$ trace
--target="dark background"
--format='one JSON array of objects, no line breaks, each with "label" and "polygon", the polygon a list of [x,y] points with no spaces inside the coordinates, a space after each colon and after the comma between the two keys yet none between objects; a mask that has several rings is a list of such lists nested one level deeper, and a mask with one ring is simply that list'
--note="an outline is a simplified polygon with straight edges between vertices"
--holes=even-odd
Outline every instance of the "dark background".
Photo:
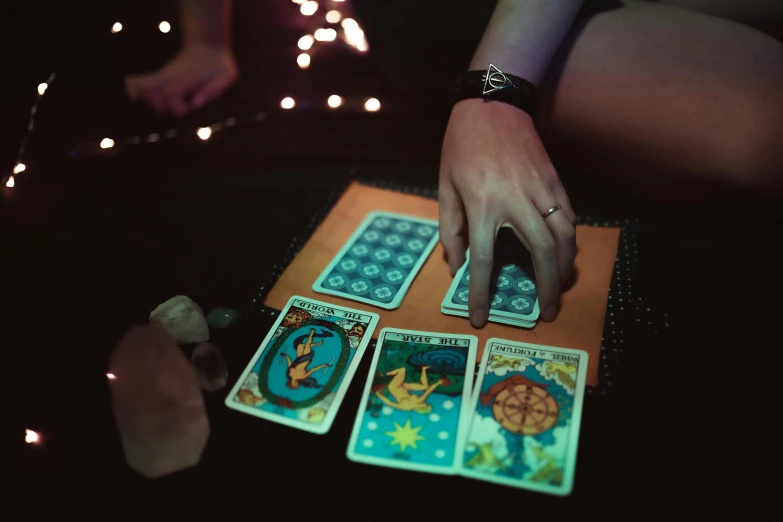
[{"label": "dark background", "polygon": [[[315,436],[231,411],[222,405],[225,390],[204,396],[213,432],[199,466],[156,481],[142,479],[126,466],[113,421],[105,373],[112,347],[129,325],[145,321],[152,308],[174,295],[187,294],[205,309],[230,305],[246,312],[243,321],[226,332],[213,331],[213,341],[223,347],[233,383],[273,321],[252,311],[250,301],[282,253],[333,188],[355,176],[435,189],[439,149],[448,106],[420,94],[452,79],[467,62],[489,11],[471,18],[433,2],[426,11],[412,2],[361,2],[355,6],[372,48],[364,57],[337,45],[319,52],[306,72],[296,68],[296,40],[308,30],[296,4],[283,0],[272,2],[236,1],[235,48],[243,78],[225,97],[178,122],[126,101],[122,89],[122,76],[160,66],[178,49],[175,2],[76,2],[54,5],[18,2],[2,6],[2,53],[0,171],[11,173],[38,85],[53,70],[61,71],[42,101],[25,161],[28,170],[0,200],[0,373],[6,483],[3,505],[24,504],[29,512],[108,513],[121,518],[165,512],[179,519],[229,518],[234,512],[260,518],[317,519],[328,515],[446,519],[530,514],[555,518],[629,518],[647,506],[679,497],[703,514],[739,504],[751,516],[778,490],[781,459],[780,352],[780,215],[778,202],[733,195],[706,208],[670,207],[643,202],[596,183],[580,172],[560,171],[575,208],[582,215],[640,219],[638,264],[633,283],[641,310],[626,332],[626,349],[613,392],[586,397],[574,493],[565,500],[453,477],[438,477],[349,463],[344,454],[361,390],[353,384],[329,435]],[[172,128],[191,129],[231,116],[250,115],[265,110],[266,120],[219,133],[204,144],[192,135],[160,143],[102,151],[95,146],[104,136],[129,136]],[[317,104],[331,93],[381,99],[382,109],[378,114],[320,109]],[[285,94],[313,103],[309,110],[281,111],[277,104]],[[46,443],[36,448],[22,443],[25,426],[43,433]],[[421,77],[416,56],[433,56],[433,76]],[[156,30],[163,18],[175,28],[166,36]],[[105,36],[117,19],[125,25],[121,34]],[[357,372],[358,382],[368,372],[368,357]],[[59,65],[85,44],[64,69]],[[454,23],[431,23],[453,15]]]}]

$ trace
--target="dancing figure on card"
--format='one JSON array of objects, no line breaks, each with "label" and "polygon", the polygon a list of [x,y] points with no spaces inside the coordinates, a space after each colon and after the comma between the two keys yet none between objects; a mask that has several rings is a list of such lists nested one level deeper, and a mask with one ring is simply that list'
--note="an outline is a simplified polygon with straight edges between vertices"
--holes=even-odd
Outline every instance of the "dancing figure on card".
[{"label": "dancing figure on card", "polygon": [[[426,402],[431,393],[439,386],[446,383],[445,379],[441,378],[432,385],[429,384],[427,376],[427,370],[430,366],[422,366],[420,382],[405,382],[406,374],[406,367],[401,367],[387,372],[385,376],[391,376],[393,377],[386,387],[389,393],[395,400],[391,400],[380,391],[376,391],[376,396],[385,404],[390,407],[403,411],[414,411],[418,413],[427,414],[432,411],[432,405]],[[424,391],[421,395],[412,394],[411,391]]]},{"label": "dancing figure on card", "polygon": [[322,369],[330,367],[332,363],[328,363],[321,364],[313,368],[308,368],[315,355],[313,348],[323,344],[323,340],[314,343],[314,338],[322,338],[334,336],[331,332],[324,331],[320,333],[316,333],[315,329],[311,327],[309,335],[304,335],[295,339],[293,343],[296,348],[296,356],[293,360],[284,352],[279,355],[286,360],[287,366],[286,374],[287,378],[286,386],[292,389],[296,389],[302,386],[309,388],[317,388],[322,386],[315,379],[312,374]]}]

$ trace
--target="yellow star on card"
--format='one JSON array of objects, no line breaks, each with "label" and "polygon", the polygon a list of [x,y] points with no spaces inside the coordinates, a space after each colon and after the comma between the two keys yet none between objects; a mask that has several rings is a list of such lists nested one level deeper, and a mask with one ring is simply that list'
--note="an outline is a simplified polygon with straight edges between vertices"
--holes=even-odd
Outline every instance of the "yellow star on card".
[{"label": "yellow star on card", "polygon": [[424,427],[420,426],[415,428],[411,426],[411,422],[409,418],[403,427],[394,421],[395,431],[385,432],[385,434],[393,438],[389,445],[399,444],[400,450],[404,452],[408,446],[417,449],[417,441],[426,440],[425,437],[419,435],[419,431]]}]

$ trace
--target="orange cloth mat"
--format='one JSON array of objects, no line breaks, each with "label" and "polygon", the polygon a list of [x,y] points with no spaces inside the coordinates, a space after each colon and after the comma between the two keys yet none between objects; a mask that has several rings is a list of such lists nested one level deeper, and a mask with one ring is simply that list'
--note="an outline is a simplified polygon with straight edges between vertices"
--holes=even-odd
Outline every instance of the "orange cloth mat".
[{"label": "orange cloth mat", "polygon": [[380,314],[380,323],[375,335],[385,326],[418,330],[476,335],[479,339],[479,360],[487,339],[492,337],[583,350],[589,353],[587,384],[595,386],[598,382],[601,343],[611,277],[617,252],[620,228],[577,226],[576,282],[562,294],[561,311],[553,323],[540,322],[531,330],[488,322],[482,330],[473,329],[467,318],[449,316],[441,313],[440,305],[452,281],[441,245],[437,245],[408,290],[400,308],[388,311],[365,304],[313,292],[312,284],[370,211],[374,210],[394,212],[434,219],[438,219],[438,205],[436,201],[425,198],[352,183],[300,252],[286,269],[265,299],[264,306],[281,309],[292,295],[300,295],[362,310],[372,311]]}]

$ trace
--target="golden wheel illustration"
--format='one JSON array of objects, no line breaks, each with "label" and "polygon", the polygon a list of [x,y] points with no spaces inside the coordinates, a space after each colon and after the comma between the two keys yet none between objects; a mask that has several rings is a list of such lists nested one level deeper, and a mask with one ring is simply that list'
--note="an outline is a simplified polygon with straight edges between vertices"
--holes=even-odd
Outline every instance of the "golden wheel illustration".
[{"label": "golden wheel illustration", "polygon": [[515,383],[504,387],[495,397],[492,406],[493,415],[500,425],[512,433],[526,435],[533,435],[543,433],[554,426],[558,418],[559,408],[557,402],[544,388],[523,383]]}]

